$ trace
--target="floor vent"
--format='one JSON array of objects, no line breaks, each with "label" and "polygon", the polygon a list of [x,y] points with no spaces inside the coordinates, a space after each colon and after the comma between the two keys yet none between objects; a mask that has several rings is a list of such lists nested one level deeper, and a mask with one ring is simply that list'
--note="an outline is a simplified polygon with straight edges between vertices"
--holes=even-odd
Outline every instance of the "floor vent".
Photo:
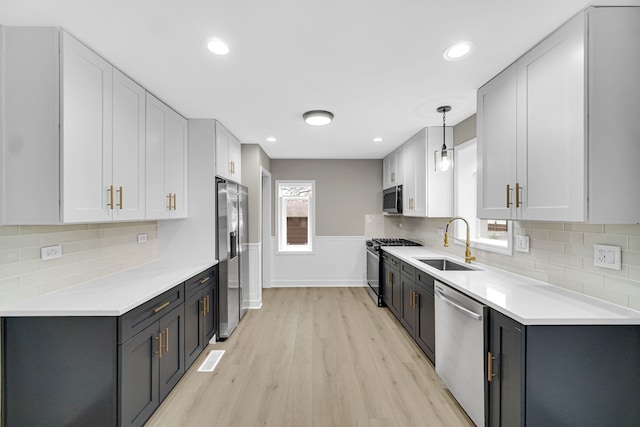
[{"label": "floor vent", "polygon": [[216,367],[224,354],[225,350],[212,350],[209,354],[205,360],[198,369],[198,372],[213,372]]}]

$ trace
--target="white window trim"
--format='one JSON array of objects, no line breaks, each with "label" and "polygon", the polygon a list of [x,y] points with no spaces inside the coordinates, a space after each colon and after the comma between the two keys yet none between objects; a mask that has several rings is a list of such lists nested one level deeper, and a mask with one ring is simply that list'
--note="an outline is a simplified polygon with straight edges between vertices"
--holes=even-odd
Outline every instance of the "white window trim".
[{"label": "white window trim", "polygon": [[[495,240],[471,236],[470,241],[471,242],[470,247],[478,249],[506,255],[513,255],[513,221],[508,221],[508,235],[507,240]],[[460,239],[459,234],[465,235],[466,230],[461,222],[451,225],[455,227],[452,233],[454,244],[459,245],[465,245],[464,238]],[[467,146],[477,142],[477,138],[472,138],[454,147],[458,150],[463,149]],[[454,198],[454,216],[458,216],[457,198]],[[458,183],[454,174],[454,190],[456,195],[458,192]],[[477,221],[477,216],[474,218],[466,218],[470,221]],[[462,232],[458,233],[460,229]]]},{"label": "white window trim", "polygon": [[[315,180],[276,180],[275,186],[276,204],[276,255],[315,255],[315,221],[316,217],[315,202]],[[283,199],[280,195],[280,184],[293,185],[311,185],[312,190],[309,198],[308,237],[309,243],[304,247],[309,248],[304,250],[296,249],[283,249],[282,241],[284,231],[282,221],[283,212],[282,211],[283,207],[282,200]]]}]

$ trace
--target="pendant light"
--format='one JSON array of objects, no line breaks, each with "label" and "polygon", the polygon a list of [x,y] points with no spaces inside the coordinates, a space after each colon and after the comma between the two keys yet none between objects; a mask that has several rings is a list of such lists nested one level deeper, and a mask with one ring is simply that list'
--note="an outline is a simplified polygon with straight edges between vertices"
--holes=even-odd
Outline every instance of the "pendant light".
[{"label": "pendant light", "polygon": [[447,150],[446,141],[446,134],[445,130],[446,120],[446,113],[451,110],[451,106],[442,106],[437,108],[437,112],[443,114],[443,144],[441,150],[435,152],[435,170],[445,172],[453,169],[454,153],[453,148]]}]

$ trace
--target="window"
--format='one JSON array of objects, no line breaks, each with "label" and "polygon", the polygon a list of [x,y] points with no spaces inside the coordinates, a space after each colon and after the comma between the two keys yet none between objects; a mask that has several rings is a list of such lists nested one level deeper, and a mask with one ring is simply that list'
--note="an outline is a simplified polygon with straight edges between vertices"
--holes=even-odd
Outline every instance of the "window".
[{"label": "window", "polygon": [[287,253],[312,253],[313,249],[314,226],[315,214],[314,193],[315,181],[276,181],[277,197],[277,218],[278,252]]},{"label": "window", "polygon": [[[477,148],[476,137],[455,147],[456,155],[456,166],[454,170],[455,194],[455,215],[463,217],[469,221],[471,242],[473,247],[480,249],[511,255],[512,251],[512,224],[505,220],[481,220],[477,218]],[[457,243],[464,242],[466,238],[466,229],[463,223],[457,221],[451,226],[455,226],[454,235]]]}]

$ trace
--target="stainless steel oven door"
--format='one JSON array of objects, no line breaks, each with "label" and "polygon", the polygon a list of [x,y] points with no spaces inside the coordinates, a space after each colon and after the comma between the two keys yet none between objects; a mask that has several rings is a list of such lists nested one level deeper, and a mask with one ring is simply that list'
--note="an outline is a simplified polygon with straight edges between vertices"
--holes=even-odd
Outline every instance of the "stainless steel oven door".
[{"label": "stainless steel oven door", "polygon": [[377,304],[381,305],[381,298],[379,278],[380,274],[380,258],[378,253],[379,252],[367,249],[366,251],[367,255],[367,281],[369,286],[369,290]]}]

